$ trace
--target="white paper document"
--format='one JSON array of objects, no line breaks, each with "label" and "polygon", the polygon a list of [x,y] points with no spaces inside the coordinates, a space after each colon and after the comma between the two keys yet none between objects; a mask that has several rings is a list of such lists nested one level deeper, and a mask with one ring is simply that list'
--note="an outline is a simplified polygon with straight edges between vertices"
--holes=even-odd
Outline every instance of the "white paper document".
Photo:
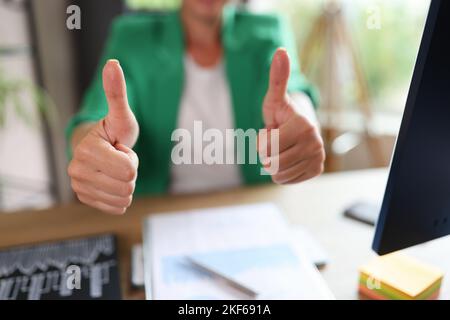
[{"label": "white paper document", "polygon": [[212,270],[258,293],[257,299],[332,299],[333,297],[320,274],[307,257],[297,250],[298,246],[291,246],[289,228],[278,208],[272,204],[257,204],[244,206],[219,208],[153,215],[144,221],[144,254],[146,295],[148,299],[184,299],[191,300],[238,299],[249,299],[244,293],[211,275],[193,266],[189,259],[193,259]]}]

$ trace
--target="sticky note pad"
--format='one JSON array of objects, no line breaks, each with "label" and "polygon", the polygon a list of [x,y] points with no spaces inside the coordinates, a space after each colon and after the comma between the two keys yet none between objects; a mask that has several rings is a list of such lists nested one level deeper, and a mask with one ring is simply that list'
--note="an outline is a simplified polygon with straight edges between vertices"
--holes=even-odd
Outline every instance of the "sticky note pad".
[{"label": "sticky note pad", "polygon": [[376,258],[370,263],[360,268],[360,273],[359,288],[361,293],[371,298],[378,299],[413,300],[417,300],[434,299],[438,296],[443,277],[443,273],[439,269],[422,263],[416,260],[399,253],[396,253]]}]

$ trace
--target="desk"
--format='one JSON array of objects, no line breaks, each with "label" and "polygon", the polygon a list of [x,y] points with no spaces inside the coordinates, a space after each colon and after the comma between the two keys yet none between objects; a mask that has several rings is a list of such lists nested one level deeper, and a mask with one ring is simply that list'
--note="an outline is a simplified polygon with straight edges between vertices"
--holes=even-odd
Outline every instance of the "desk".
[{"label": "desk", "polygon": [[[0,214],[0,248],[16,245],[112,232],[118,236],[119,254],[122,288],[125,299],[144,299],[143,291],[130,289],[130,249],[132,245],[141,241],[141,221],[147,215],[152,213],[269,201],[276,203],[283,211],[290,223],[303,225],[313,234],[328,252],[330,256],[330,264],[321,272],[337,299],[358,299],[356,290],[358,277],[358,267],[369,260],[374,256],[370,249],[374,228],[347,219],[342,216],[343,209],[358,200],[379,201],[383,195],[388,171],[382,169],[345,173],[329,174],[300,185],[283,187],[271,185],[240,189],[209,195],[182,196],[172,197],[168,196],[136,200],[125,216],[118,217],[106,215],[79,204],[73,204],[36,212],[21,212],[13,214]],[[450,271],[450,238],[445,238],[407,251],[426,261],[441,267],[444,271]],[[442,297],[450,298],[450,283],[445,279]]]}]

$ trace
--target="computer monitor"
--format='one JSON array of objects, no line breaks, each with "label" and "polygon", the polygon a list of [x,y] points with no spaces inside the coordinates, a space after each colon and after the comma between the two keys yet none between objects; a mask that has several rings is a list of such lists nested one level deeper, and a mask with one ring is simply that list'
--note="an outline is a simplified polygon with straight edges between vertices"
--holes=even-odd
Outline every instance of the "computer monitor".
[{"label": "computer monitor", "polygon": [[407,102],[405,111],[393,158],[389,177],[381,210],[378,220],[373,245],[374,251],[381,255],[396,251],[442,237],[450,234],[450,0],[432,0]]}]

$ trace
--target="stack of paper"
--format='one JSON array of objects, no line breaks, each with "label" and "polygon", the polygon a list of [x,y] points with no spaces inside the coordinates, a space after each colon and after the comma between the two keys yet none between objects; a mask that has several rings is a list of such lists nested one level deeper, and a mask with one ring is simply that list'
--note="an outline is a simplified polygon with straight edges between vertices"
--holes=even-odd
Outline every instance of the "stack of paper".
[{"label": "stack of paper", "polygon": [[371,299],[384,300],[432,300],[438,298],[443,277],[443,273],[435,268],[424,264],[398,253],[392,254],[377,258],[373,261],[360,269],[359,291],[364,296]]},{"label": "stack of paper", "polygon": [[332,295],[319,273],[308,258],[291,243],[288,226],[279,210],[272,204],[251,205],[152,215],[144,222],[144,266],[146,294],[148,299],[210,299],[250,299],[242,290],[236,290],[236,284],[255,294],[255,299],[333,299]]}]

